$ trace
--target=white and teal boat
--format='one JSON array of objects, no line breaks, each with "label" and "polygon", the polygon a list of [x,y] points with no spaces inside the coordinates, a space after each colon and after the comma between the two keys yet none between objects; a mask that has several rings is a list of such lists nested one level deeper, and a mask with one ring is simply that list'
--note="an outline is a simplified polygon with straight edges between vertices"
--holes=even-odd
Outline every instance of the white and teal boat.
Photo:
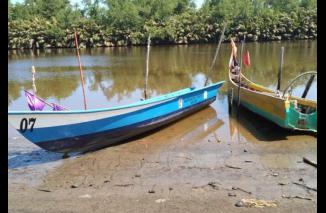
[{"label": "white and teal boat", "polygon": [[8,122],[27,139],[40,147],[50,151],[67,153],[70,152],[82,152],[102,148],[170,123],[191,114],[207,106],[216,100],[216,96],[219,88],[223,85],[224,81],[223,81],[200,88],[188,88],[167,94],[123,106],[92,110],[37,111],[8,111]]}]

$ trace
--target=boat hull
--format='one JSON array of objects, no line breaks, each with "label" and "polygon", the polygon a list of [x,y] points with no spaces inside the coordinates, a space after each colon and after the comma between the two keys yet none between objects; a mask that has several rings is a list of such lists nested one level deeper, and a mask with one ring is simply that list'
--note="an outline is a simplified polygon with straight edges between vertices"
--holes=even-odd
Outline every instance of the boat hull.
[{"label": "boat hull", "polygon": [[189,88],[172,93],[125,106],[114,108],[96,110],[78,111],[44,112],[8,112],[8,121],[26,138],[37,145],[47,150],[57,152],[82,152],[102,148],[154,129],[175,121],[199,110],[213,102],[216,98],[217,92],[224,82],[219,82],[199,89]]},{"label": "boat hull", "polygon": [[79,137],[66,138],[61,140],[47,141],[38,144],[41,148],[52,151],[57,152],[70,152],[74,151],[81,152],[94,150],[106,147],[128,139],[141,134],[168,124],[187,116],[207,106],[215,100],[213,97],[212,99],[205,101],[181,111],[176,112],[170,115],[158,117],[156,118],[141,122],[128,126],[120,128],[92,134],[86,135]]}]

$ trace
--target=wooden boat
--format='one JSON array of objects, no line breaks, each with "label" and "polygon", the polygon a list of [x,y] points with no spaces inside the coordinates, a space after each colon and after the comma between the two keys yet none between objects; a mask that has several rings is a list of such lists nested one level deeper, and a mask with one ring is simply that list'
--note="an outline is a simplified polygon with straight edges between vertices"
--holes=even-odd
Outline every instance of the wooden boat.
[{"label": "wooden boat", "polygon": [[[229,106],[236,104],[240,104],[251,111],[275,123],[281,127],[294,130],[317,132],[317,102],[315,101],[293,96],[284,91],[283,94],[274,91],[265,87],[252,82],[241,73],[240,66],[236,60],[232,52],[230,60],[228,86]],[[241,85],[239,89],[239,79]]]},{"label": "wooden boat", "polygon": [[223,85],[224,81],[219,82],[202,88],[188,88],[160,96],[141,101],[128,105],[103,109],[89,110],[49,111],[8,111],[8,122],[23,135],[27,139],[40,147],[50,151],[67,153],[70,152],[82,152],[101,148],[140,134],[177,120],[203,108],[211,103],[215,100],[219,88]]}]

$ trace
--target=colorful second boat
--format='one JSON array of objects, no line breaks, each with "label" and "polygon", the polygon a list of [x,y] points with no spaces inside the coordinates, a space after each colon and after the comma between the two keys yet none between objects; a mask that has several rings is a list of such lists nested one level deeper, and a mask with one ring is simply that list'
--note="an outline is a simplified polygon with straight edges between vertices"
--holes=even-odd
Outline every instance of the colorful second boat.
[{"label": "colorful second boat", "polygon": [[284,128],[295,130],[317,132],[317,102],[312,100],[291,96],[285,90],[283,93],[279,93],[252,82],[243,75],[240,69],[240,66],[236,59],[236,52],[234,43],[233,42],[231,56],[229,64],[228,95],[229,93],[229,105],[240,104],[251,111],[271,121]]}]

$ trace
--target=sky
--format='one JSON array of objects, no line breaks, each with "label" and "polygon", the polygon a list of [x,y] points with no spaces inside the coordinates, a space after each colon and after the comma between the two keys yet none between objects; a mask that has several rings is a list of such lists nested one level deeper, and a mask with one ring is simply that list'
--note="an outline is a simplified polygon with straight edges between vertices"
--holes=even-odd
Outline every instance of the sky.
[{"label": "sky", "polygon": [[[196,4],[197,8],[199,8],[202,4],[204,0],[194,0]],[[81,1],[81,0],[69,0],[73,6],[75,3],[79,3],[80,5]],[[18,2],[20,3],[24,1],[22,0],[9,0],[14,4]]]}]

